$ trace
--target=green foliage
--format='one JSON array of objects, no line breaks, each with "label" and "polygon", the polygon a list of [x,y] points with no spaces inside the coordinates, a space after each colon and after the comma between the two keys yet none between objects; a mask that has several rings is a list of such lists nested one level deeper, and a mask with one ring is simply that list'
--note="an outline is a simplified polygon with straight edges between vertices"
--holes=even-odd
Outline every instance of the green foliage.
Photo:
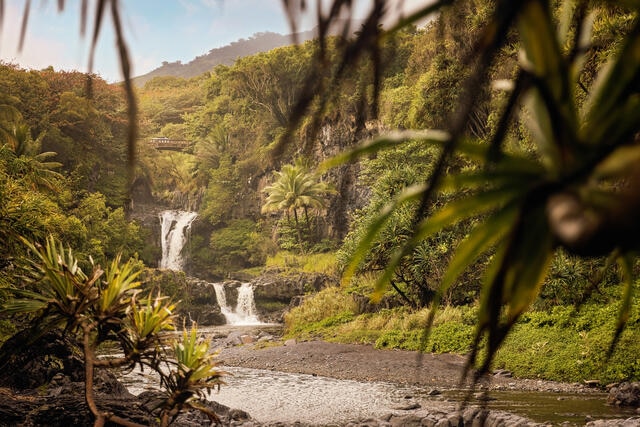
[{"label": "green foliage", "polygon": [[178,125],[183,123],[185,115],[193,113],[197,108],[202,106],[204,100],[203,87],[205,80],[204,76],[187,80],[182,78],[167,76],[155,78],[146,83],[144,87],[140,92],[140,108],[144,113],[145,120],[141,130],[143,134],[156,136],[160,135],[171,136],[163,131],[170,124]]},{"label": "green foliage", "polygon": [[415,350],[421,348],[421,339],[422,333],[418,330],[395,330],[389,331],[379,332],[379,336],[375,341],[375,347],[381,349],[391,349],[396,348],[406,350]]},{"label": "green foliage", "polygon": [[[412,234],[412,226],[415,220],[420,202],[414,198],[390,211],[389,201],[401,197],[413,191],[418,183],[425,179],[432,170],[433,161],[438,155],[437,148],[409,142],[381,152],[374,159],[364,161],[360,179],[371,186],[372,195],[367,206],[353,213],[352,229],[346,238],[339,252],[339,259],[344,269],[358,253],[360,243],[370,239],[369,248],[366,253],[361,253],[363,259],[357,267],[358,272],[383,270],[394,254],[408,242]],[[392,278],[394,290],[402,295],[406,303],[415,307],[424,307],[432,301],[445,271],[446,262],[450,259],[458,243],[468,232],[468,225],[464,223],[440,231],[416,246],[411,253],[406,255],[397,266]],[[478,286],[479,278],[476,270],[469,269],[466,275],[459,279],[445,297],[448,303],[468,303],[469,294],[474,299]],[[451,195],[444,193],[434,203],[433,210],[451,199]],[[379,212],[385,212],[384,225],[377,228],[376,222],[380,219]],[[376,234],[369,234],[372,229]]]},{"label": "green foliage", "polygon": [[550,312],[534,312],[525,314],[505,342],[503,348],[496,354],[496,367],[501,367],[511,370],[517,375],[525,377],[550,379],[560,381],[576,381],[598,379],[603,384],[640,378],[640,368],[633,358],[627,356],[640,350],[636,339],[638,324],[638,315],[635,311],[629,319],[627,330],[621,336],[617,348],[608,359],[607,352],[612,340],[612,332],[616,327],[616,305],[605,306],[594,304],[586,304],[576,311],[574,307],[556,307]]},{"label": "green foliage", "polygon": [[614,288],[619,282],[619,271],[615,268],[607,268],[607,260],[600,258],[582,258],[568,254],[564,251],[557,251],[549,270],[546,280],[538,298],[533,306],[540,309],[549,309],[556,305],[578,305],[588,302],[599,302],[606,304],[609,300],[610,289]]},{"label": "green foliage", "polygon": [[210,256],[217,262],[217,269],[218,274],[231,271],[237,271],[242,269],[264,264],[267,254],[264,250],[267,246],[268,238],[260,233],[257,224],[250,220],[246,219],[242,220],[230,220],[225,227],[212,231],[209,244],[211,252]]},{"label": "green foliage", "polygon": [[[637,309],[631,313],[627,327],[610,359],[606,354],[613,338],[612,333],[616,327],[616,316],[620,303],[588,303],[577,309],[572,306],[555,306],[551,311],[528,311],[519,320],[496,355],[494,367],[510,370],[518,377],[547,379],[570,382],[597,379],[603,384],[640,379],[640,367],[635,359],[627,356],[640,351],[636,338],[640,324]],[[287,334],[308,339],[320,338],[331,341],[373,344],[378,348],[394,348],[417,351],[469,354],[477,325],[479,306],[447,306],[436,311],[429,334],[425,336],[425,326],[430,314],[429,308],[415,311],[402,308],[357,315],[349,293],[346,289],[328,288],[313,296],[306,298],[302,305],[292,310],[287,317]]]},{"label": "green foliage", "polygon": [[[22,283],[25,287],[12,287],[6,291],[13,296],[0,308],[0,314],[12,316],[27,316],[31,321],[28,327],[34,340],[49,330],[59,328],[76,337],[81,343],[85,367],[85,395],[86,401],[98,424],[114,418],[113,413],[100,411],[95,404],[93,388],[94,368],[146,365],[158,373],[161,385],[166,388],[166,398],[162,403],[162,425],[168,425],[169,420],[186,408],[196,408],[215,418],[213,413],[197,404],[197,399],[204,398],[204,392],[219,384],[222,373],[216,367],[213,354],[208,353],[208,343],[200,342],[195,326],[190,333],[184,332],[182,341],[173,339],[174,365],[165,347],[172,337],[164,332],[174,330],[174,304],[161,294],[141,296],[138,289],[141,283],[136,280],[140,273],[139,267],[133,259],[123,264],[117,256],[105,271],[94,266],[90,275],[84,273],[70,248],[66,249],[51,236],[43,247],[24,241],[33,258],[24,260],[26,273]],[[97,349],[105,343],[116,343],[124,356],[97,357]],[[6,351],[21,351],[18,347]],[[0,355],[0,359],[6,360],[6,355]]]},{"label": "green foliage", "polygon": [[[48,70],[30,72],[14,67],[0,64],[0,87],[3,93],[0,114],[0,234],[3,245],[0,251],[0,287],[9,282],[13,262],[26,253],[20,237],[43,243],[49,234],[70,243],[77,248],[81,259],[87,259],[91,253],[97,263],[105,263],[107,258],[112,259],[121,251],[126,259],[135,255],[142,246],[139,227],[127,220],[121,207],[124,199],[125,151],[116,141],[122,141],[126,125],[122,111],[123,99],[118,88],[107,86],[103,80],[95,79],[93,98],[86,97],[86,75],[78,73],[55,72]],[[86,261],[81,261],[83,267],[90,267]]]},{"label": "green foliage", "polygon": [[[466,270],[485,257],[488,261],[482,283],[479,318],[468,368],[476,362],[481,344],[486,343],[488,353],[478,371],[480,375],[490,369],[492,359],[512,327],[538,297],[557,248],[562,248],[575,255],[617,257],[626,285],[615,334],[619,336],[627,319],[634,282],[632,275],[633,250],[637,248],[635,212],[639,203],[633,184],[639,175],[636,167],[637,99],[629,90],[640,74],[640,63],[634,55],[640,39],[637,19],[628,33],[622,34],[620,48],[605,67],[599,68],[591,86],[586,88],[580,78],[589,44],[592,21],[586,17],[591,4],[573,9],[574,3],[564,2],[567,12],[556,21],[552,3],[541,1],[498,3],[479,37],[487,42],[479,52],[477,65],[468,70],[467,86],[455,106],[456,114],[451,123],[434,120],[426,103],[416,108],[415,126],[446,126],[449,132],[407,132],[385,136],[356,148],[339,159],[345,160],[400,145],[419,143],[441,149],[434,167],[420,185],[401,193],[372,218],[352,254],[346,278],[356,270],[378,244],[390,241],[383,233],[401,215],[412,217],[404,238],[382,264],[383,270],[376,288],[379,293],[390,284],[394,285],[399,271],[413,251],[442,231],[468,223],[472,225],[455,249],[438,284],[436,306]],[[511,36],[520,51],[516,79],[510,90],[508,103],[501,107],[496,129],[488,142],[486,128],[476,126],[484,86],[480,85],[489,74],[501,47]],[[445,55],[436,58],[432,64],[444,80],[453,81],[443,70],[452,70]],[[458,169],[458,155],[464,155],[472,167]],[[417,79],[428,91],[419,100],[438,92]],[[453,46],[468,45],[465,40],[453,37]],[[526,137],[509,132],[517,128],[526,130]],[[436,113],[444,109],[437,106],[442,96],[434,100]],[[573,28],[579,36],[570,38],[568,28]],[[451,191],[458,197],[442,200]],[[412,214],[405,213],[415,205],[418,209]],[[427,328],[433,323],[433,313],[427,321]]]},{"label": "green foliage", "polygon": [[82,235],[72,241],[86,254],[92,254],[97,263],[101,263],[108,259],[112,259],[121,253],[124,259],[134,257],[142,248],[142,243],[140,227],[135,223],[126,220],[123,208],[113,209],[107,206],[107,199],[102,193],[90,193],[80,200],[76,208],[72,211],[73,215],[79,219],[82,225]]},{"label": "green foliage", "polygon": [[273,269],[278,270],[285,273],[289,272],[294,273],[300,272],[311,273],[320,273],[332,276],[337,276],[337,267],[334,253],[322,253],[300,254],[296,252],[279,251],[273,255],[267,257],[265,264],[266,270]]},{"label": "green foliage", "polygon": [[337,288],[331,287],[323,290],[312,296],[308,301],[301,305],[290,310],[285,316],[285,322],[287,333],[298,335],[302,334],[312,336],[321,331],[326,327],[347,322],[353,317],[354,307],[352,300]]},{"label": "green foliage", "polygon": [[225,222],[233,218],[232,214],[235,208],[239,203],[238,195],[240,192],[239,177],[237,167],[229,156],[225,155],[220,157],[218,167],[210,170],[209,184],[204,195],[203,200],[202,214],[214,227],[218,227]]}]

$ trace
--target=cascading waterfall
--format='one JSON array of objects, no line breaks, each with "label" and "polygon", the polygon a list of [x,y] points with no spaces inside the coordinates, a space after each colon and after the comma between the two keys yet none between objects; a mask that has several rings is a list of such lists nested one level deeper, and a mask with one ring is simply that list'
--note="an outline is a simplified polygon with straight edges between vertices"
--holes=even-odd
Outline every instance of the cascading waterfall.
[{"label": "cascading waterfall", "polygon": [[234,310],[227,304],[225,288],[223,283],[213,283],[217,299],[222,313],[225,317],[228,325],[255,325],[262,324],[257,315],[257,311],[255,305],[253,293],[253,286],[249,283],[243,283],[238,289],[238,295],[236,307]]},{"label": "cascading waterfall", "polygon": [[170,210],[160,212],[162,257],[159,268],[181,271],[183,267],[183,262],[182,251],[187,239],[191,224],[196,217],[198,213],[184,211]]},{"label": "cascading waterfall", "polygon": [[[183,270],[183,258],[182,254],[192,222],[197,216],[196,212],[172,210],[160,212],[162,257],[159,265],[160,269],[167,269],[179,271]],[[258,317],[253,295],[253,286],[249,283],[244,283],[237,289],[238,295],[235,309],[230,307],[227,302],[223,283],[213,283],[219,306],[229,325],[256,325],[263,324]]]}]

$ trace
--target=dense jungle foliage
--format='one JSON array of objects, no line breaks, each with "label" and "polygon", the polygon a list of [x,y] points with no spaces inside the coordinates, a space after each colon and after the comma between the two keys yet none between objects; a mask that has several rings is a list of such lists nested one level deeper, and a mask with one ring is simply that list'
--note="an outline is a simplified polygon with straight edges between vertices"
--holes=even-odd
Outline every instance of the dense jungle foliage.
[{"label": "dense jungle foliage", "polygon": [[[189,268],[206,277],[217,277],[262,266],[280,250],[301,254],[336,252],[340,270],[349,272],[344,288],[333,298],[335,305],[355,294],[376,295],[393,306],[391,317],[403,318],[435,303],[454,306],[492,306],[494,318],[484,318],[481,332],[498,333],[489,338],[494,351],[517,320],[516,334],[548,312],[560,316],[548,322],[568,328],[574,327],[565,317],[569,306],[585,306],[610,320],[611,334],[619,327],[612,312],[618,311],[624,272],[635,270],[635,258],[628,255],[618,268],[605,251],[584,251],[589,257],[580,256],[579,242],[553,244],[551,233],[540,221],[548,195],[536,194],[565,185],[565,174],[581,174],[578,138],[578,111],[604,99],[591,100],[600,71],[611,56],[626,48],[625,37],[639,32],[636,14],[619,6],[604,5],[561,8],[574,2],[554,2],[553,16],[534,7],[526,13],[541,13],[555,36],[538,46],[522,35],[532,31],[532,23],[523,19],[518,30],[508,26],[485,75],[494,85],[477,85],[470,95],[465,84],[474,75],[467,53],[473,51],[486,22],[494,18],[492,1],[461,1],[422,28],[409,25],[381,39],[379,57],[361,59],[336,83],[333,78],[340,65],[318,68],[314,60],[322,50],[329,64],[340,64],[341,40],[312,41],[244,58],[194,78],[158,77],[137,91],[139,140],[132,201],[127,198],[126,100],[122,88],[93,77],[90,97],[85,75],[51,70],[27,71],[6,63],[1,65],[0,169],[1,221],[0,285],[13,284],[17,260],[27,252],[19,237],[42,242],[50,234],[74,248],[81,263],[89,267],[89,256],[103,265],[122,251],[124,259],[135,256],[150,267],[159,261],[150,241],[150,231],[126,216],[151,205],[198,211],[200,220],[191,237]],[[460,98],[473,98],[467,119],[457,132],[463,148],[449,156],[444,172],[440,161],[448,140],[441,133],[413,134],[379,142],[386,147],[355,163],[318,171],[314,167],[366,139],[389,130],[449,129]],[[323,312],[323,319],[292,313],[292,332],[302,324],[328,327],[366,320],[368,315],[346,304]],[[299,91],[311,74],[331,90],[309,104],[324,114],[303,116],[296,131],[289,128],[289,118],[296,113]],[[361,326],[362,340],[376,341],[382,346],[414,347],[426,322],[437,321],[429,315],[386,337],[364,333],[377,327]],[[480,340],[466,313],[456,336],[456,346],[440,350],[468,352]],[[480,291],[487,271],[510,285],[511,294],[480,300]],[[190,141],[189,149],[180,152],[156,150],[147,141],[160,137]],[[435,171],[448,177],[429,199],[421,196]],[[571,192],[600,201],[585,178],[571,188]],[[634,76],[628,77],[629,100],[610,87],[611,95],[635,108]],[[416,221],[432,217],[444,226],[415,232]],[[567,56],[572,79],[554,73],[554,64]],[[523,247],[495,251],[497,240],[526,241]],[[599,177],[612,187],[623,187],[607,167]],[[532,71],[522,78],[520,48],[526,50]],[[469,205],[479,193],[478,188],[489,189],[485,205]],[[636,368],[603,378],[639,377]],[[569,122],[573,134],[562,134],[557,117]],[[592,28],[590,42],[582,27],[588,11]],[[638,314],[623,311],[632,331]],[[549,89],[527,97],[522,94],[532,87]],[[607,135],[586,127],[594,141]],[[531,303],[539,312],[520,318]],[[506,320],[498,316],[505,303],[510,310]],[[389,280],[389,289],[376,284],[380,276]],[[525,227],[533,231],[529,240],[520,237]],[[375,61],[384,65],[377,74],[371,72]],[[513,307],[502,300],[521,297]],[[537,66],[553,70],[536,76]],[[564,38],[555,38],[556,25]],[[560,149],[550,141],[563,141]],[[603,355],[608,346],[597,347]]]}]

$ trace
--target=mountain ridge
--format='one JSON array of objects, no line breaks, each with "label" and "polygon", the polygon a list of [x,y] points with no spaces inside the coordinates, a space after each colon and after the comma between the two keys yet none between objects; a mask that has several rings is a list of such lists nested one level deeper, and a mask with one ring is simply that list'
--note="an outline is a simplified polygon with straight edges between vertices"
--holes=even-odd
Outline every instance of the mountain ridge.
[{"label": "mountain ridge", "polygon": [[135,86],[140,87],[144,86],[147,82],[156,77],[172,76],[176,77],[189,78],[195,77],[209,71],[219,65],[231,65],[239,58],[256,54],[292,44],[297,40],[299,44],[317,37],[317,29],[307,31],[284,35],[272,32],[263,32],[255,33],[247,39],[240,39],[222,47],[212,49],[207,53],[197,57],[185,64],[180,61],[170,62],[164,61],[161,66],[145,74],[137,76],[132,79]]}]

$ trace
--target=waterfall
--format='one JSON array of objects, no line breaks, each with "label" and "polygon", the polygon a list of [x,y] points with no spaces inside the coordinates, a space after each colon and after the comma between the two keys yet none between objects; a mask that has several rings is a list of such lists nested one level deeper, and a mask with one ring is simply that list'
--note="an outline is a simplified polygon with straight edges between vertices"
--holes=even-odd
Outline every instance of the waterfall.
[{"label": "waterfall", "polygon": [[182,251],[187,239],[188,232],[190,229],[192,221],[196,218],[197,213],[184,211],[168,210],[160,213],[162,258],[159,267],[163,269],[167,269],[180,271],[183,267],[183,262]]},{"label": "waterfall", "polygon": [[225,317],[228,325],[253,325],[262,324],[257,315],[257,311],[255,305],[252,285],[249,283],[243,283],[238,289],[238,295],[236,307],[234,310],[227,304],[225,288],[223,283],[213,283],[217,300],[222,313]]}]

